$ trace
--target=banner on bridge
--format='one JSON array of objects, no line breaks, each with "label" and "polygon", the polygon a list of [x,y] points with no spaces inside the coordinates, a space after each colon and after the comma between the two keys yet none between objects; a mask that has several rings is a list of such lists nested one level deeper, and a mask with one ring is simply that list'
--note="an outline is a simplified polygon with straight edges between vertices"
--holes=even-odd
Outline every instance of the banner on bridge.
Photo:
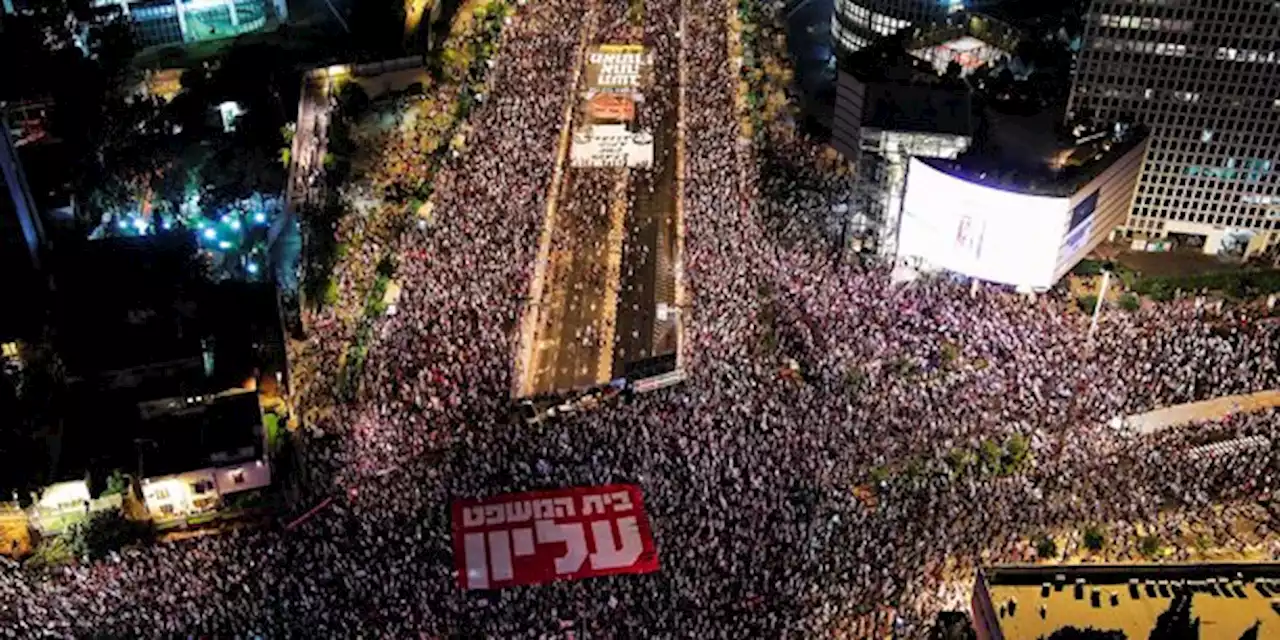
[{"label": "banner on bridge", "polygon": [[638,574],[656,571],[659,565],[650,525],[644,511],[640,489],[635,485],[608,485],[499,495],[487,498],[455,501],[452,506],[453,541],[459,585],[464,590],[491,589],[620,574]]},{"label": "banner on bridge", "polygon": [[632,132],[622,125],[595,125],[578,132],[574,136],[570,152],[570,165],[575,168],[630,167],[650,167],[653,162],[653,138],[647,131]]},{"label": "banner on bridge", "polygon": [[652,65],[652,55],[646,52],[642,45],[601,45],[591,49],[588,54],[586,73],[587,89],[599,92],[604,91],[629,92],[638,89],[646,79]]},{"label": "banner on bridge", "polygon": [[634,121],[636,113],[636,101],[632,96],[616,93],[599,93],[588,98],[587,105],[587,117],[593,123],[615,124]]}]

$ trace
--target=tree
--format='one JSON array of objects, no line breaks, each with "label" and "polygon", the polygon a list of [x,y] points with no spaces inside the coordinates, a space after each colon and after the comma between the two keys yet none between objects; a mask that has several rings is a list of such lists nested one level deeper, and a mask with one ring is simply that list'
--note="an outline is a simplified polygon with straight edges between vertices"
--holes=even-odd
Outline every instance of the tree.
[{"label": "tree", "polygon": [[1119,300],[1119,306],[1126,311],[1131,312],[1137,311],[1141,307],[1141,302],[1137,295],[1130,293],[1124,293]]},{"label": "tree", "polygon": [[1000,473],[1000,463],[1003,453],[1000,446],[994,440],[984,440],[980,446],[979,455],[983,469],[989,473]]},{"label": "tree", "polygon": [[1005,454],[1002,459],[1006,473],[1012,473],[1021,469],[1026,463],[1030,454],[1029,443],[1026,437],[1020,433],[1013,433],[1007,440],[1005,446]]},{"label": "tree", "polygon": [[1094,310],[1098,300],[1097,296],[1093,295],[1082,295],[1077,298],[1077,305],[1080,310],[1091,315]]},{"label": "tree", "polygon": [[1090,525],[1084,530],[1083,537],[1084,546],[1090,551],[1095,553],[1101,551],[1105,545],[1105,539],[1102,531],[1097,525]]},{"label": "tree", "polygon": [[371,100],[367,93],[359,83],[352,81],[343,84],[339,90],[337,99],[340,116],[352,122],[357,120],[366,113],[371,105]]},{"label": "tree", "polygon": [[92,513],[87,519],[72,526],[65,534],[71,548],[76,556],[96,560],[104,557],[109,553],[129,545],[147,542],[154,533],[149,525],[127,519],[120,511],[112,509]]},{"label": "tree", "polygon": [[1143,536],[1140,542],[1140,550],[1143,555],[1149,558],[1156,556],[1160,549],[1160,543],[1159,538],[1153,535]]},{"label": "tree", "polygon": [[0,40],[0,55],[7,61],[5,79],[0,84],[0,101],[49,100],[52,104],[46,124],[49,133],[65,145],[68,157],[74,160],[69,169],[73,186],[82,199],[92,190],[95,181],[109,168],[101,154],[106,147],[103,136],[123,101],[122,80],[134,52],[131,24],[117,9],[100,9],[93,7],[90,0],[48,0],[30,4],[29,10],[4,16],[3,36]]},{"label": "tree", "polygon": [[1038,557],[1045,560],[1052,560],[1057,558],[1058,552],[1056,543],[1050,536],[1042,536],[1036,543],[1036,548]]}]

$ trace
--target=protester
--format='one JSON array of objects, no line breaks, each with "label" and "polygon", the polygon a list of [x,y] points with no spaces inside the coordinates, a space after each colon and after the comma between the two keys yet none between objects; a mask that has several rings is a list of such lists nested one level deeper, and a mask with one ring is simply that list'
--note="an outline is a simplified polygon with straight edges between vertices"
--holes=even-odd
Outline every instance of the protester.
[{"label": "protester", "polygon": [[[978,563],[1027,559],[1027,539],[1096,523],[1142,522],[1171,545],[1184,526],[1220,517],[1210,507],[1252,516],[1251,504],[1276,490],[1278,413],[1271,411],[1143,435],[1111,426],[1112,419],[1159,406],[1278,387],[1278,329],[1232,311],[1214,314],[1175,304],[1104,316],[1095,338],[1088,338],[1088,319],[1051,295],[1032,301],[1010,292],[937,278],[890,286],[886,268],[856,266],[835,258],[822,230],[833,200],[848,195],[842,177],[824,174],[817,149],[798,139],[784,163],[763,172],[734,115],[738,71],[729,57],[728,4],[722,0],[646,1],[642,40],[655,49],[658,80],[673,84],[680,47],[685,57],[685,275],[692,299],[686,316],[686,383],[534,427],[511,419],[512,364],[566,104],[576,100],[572,72],[583,42],[626,34],[626,2],[588,6],[566,0],[539,0],[523,5],[507,26],[464,152],[446,163],[435,183],[434,225],[408,230],[399,247],[400,312],[380,321],[356,400],[313,412],[298,441],[304,499],[335,498],[332,505],[294,529],[246,530],[124,551],[106,560],[44,571],[0,567],[0,637],[163,637],[205,635],[253,637],[565,637],[671,638],[870,637],[873,626],[895,624],[904,638],[918,636],[938,609],[965,607],[964,579]],[[662,569],[655,573],[480,592],[461,592],[455,577],[448,504],[456,498],[611,482],[638,483],[654,530]],[[1023,466],[996,471],[983,462],[956,462],[1017,434],[1031,444]],[[333,375],[348,335],[313,331],[312,347],[333,352],[317,379]],[[608,201],[607,170],[576,185],[580,204]],[[653,119],[673,112],[675,92],[656,94]],[[1244,544],[1224,527],[1216,530],[1214,544]],[[652,173],[635,169],[633,183],[651,185]]]}]

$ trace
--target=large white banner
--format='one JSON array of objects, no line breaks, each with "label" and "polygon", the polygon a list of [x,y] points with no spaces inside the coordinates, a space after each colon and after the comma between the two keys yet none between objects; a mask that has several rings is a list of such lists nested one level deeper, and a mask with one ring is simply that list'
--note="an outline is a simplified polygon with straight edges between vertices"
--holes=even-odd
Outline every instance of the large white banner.
[{"label": "large white banner", "polygon": [[637,132],[628,131],[624,125],[593,125],[582,130],[574,135],[570,153],[571,166],[576,168],[629,167],[651,167],[653,162],[653,142],[652,135],[645,131]]},{"label": "large white banner", "polygon": [[1055,268],[1068,223],[1070,198],[1041,196],[1007,191],[971,182],[939,170],[913,157],[910,162],[898,241],[898,257],[916,260],[927,268],[943,269],[987,281],[1034,288],[1044,288],[1053,285]]},{"label": "large white banner", "polygon": [[587,68],[587,87],[599,91],[629,91],[640,87],[652,64],[652,53],[646,51],[642,45],[619,45],[614,44],[597,46],[588,53]]}]

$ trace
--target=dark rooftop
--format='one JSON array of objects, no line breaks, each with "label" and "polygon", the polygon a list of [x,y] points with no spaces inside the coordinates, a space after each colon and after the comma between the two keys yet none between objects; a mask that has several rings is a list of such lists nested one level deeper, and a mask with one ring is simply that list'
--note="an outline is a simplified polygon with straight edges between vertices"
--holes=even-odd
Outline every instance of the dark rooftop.
[{"label": "dark rooftop", "polygon": [[199,289],[203,284],[197,263],[193,235],[184,232],[151,236],[125,237],[90,241],[73,251],[61,250],[56,266],[58,340],[61,354],[74,375],[85,375],[200,357],[202,335],[196,321]]},{"label": "dark rooftop", "polygon": [[258,459],[262,456],[262,418],[256,392],[236,390],[201,397],[200,401],[188,403],[188,397],[177,397],[139,403],[118,394],[102,394],[89,390],[76,395],[76,408],[67,418],[55,472],[59,478],[79,477],[87,471],[95,478],[103,478],[116,468],[132,474],[140,472],[151,477]]},{"label": "dark rooftop", "polygon": [[876,83],[867,85],[867,94],[862,123],[864,127],[896,131],[940,133],[967,136],[972,135],[972,129],[969,91],[962,87],[919,85],[901,85],[890,83]]},{"label": "dark rooftop", "polygon": [[976,143],[956,160],[920,158],[924,162],[940,170],[976,183],[1007,191],[1037,195],[1063,197],[1071,196],[1126,154],[1147,141],[1147,130],[1140,126],[1109,127],[1104,131],[1076,142],[1059,138],[1052,120],[1045,120],[1044,113],[1030,118],[1002,115],[989,117],[985,135],[986,144]]},{"label": "dark rooftop", "polygon": [[973,134],[972,99],[970,90],[964,82],[939,76],[930,64],[914,57],[903,48],[906,33],[888,38],[854,53],[840,53],[837,60],[840,70],[853,76],[866,87],[865,102],[862,108],[862,127],[895,131],[941,133],[969,136]]},{"label": "dark rooftop", "polygon": [[184,398],[173,399],[177,406],[155,416],[141,418],[136,436],[141,452],[143,471],[146,476],[163,475],[257,459],[262,457],[262,418],[257,394],[253,392],[232,392],[217,397],[211,402],[198,402],[187,405]]}]

